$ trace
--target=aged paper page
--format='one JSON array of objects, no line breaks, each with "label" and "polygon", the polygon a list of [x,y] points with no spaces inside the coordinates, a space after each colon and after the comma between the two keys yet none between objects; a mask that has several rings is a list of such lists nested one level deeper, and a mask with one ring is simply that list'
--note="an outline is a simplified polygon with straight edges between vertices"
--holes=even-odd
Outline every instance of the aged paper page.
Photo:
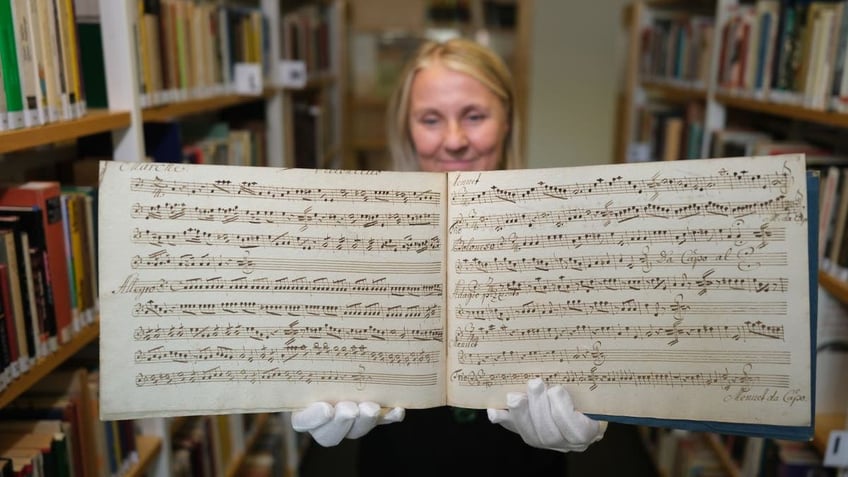
[{"label": "aged paper page", "polygon": [[801,156],[778,157],[691,161],[485,173],[453,173],[449,175],[448,264],[448,402],[462,407],[504,407],[507,391],[526,391],[526,382],[535,375],[567,387],[581,411],[611,415],[809,426],[811,397],[805,165]]},{"label": "aged paper page", "polygon": [[296,409],[315,401],[372,400],[387,406],[428,407],[444,403],[444,372],[443,219],[445,178],[444,174],[321,171],[263,168],[102,162],[100,195],[101,363],[102,417],[110,418]]}]

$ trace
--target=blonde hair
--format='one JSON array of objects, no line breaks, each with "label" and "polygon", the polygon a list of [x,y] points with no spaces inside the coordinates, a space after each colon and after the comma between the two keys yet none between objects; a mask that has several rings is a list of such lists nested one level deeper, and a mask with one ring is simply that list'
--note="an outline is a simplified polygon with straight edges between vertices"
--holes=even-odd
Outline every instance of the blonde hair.
[{"label": "blonde hair", "polygon": [[394,165],[396,170],[419,170],[418,161],[409,126],[409,105],[412,83],[417,72],[438,62],[447,68],[470,76],[483,84],[500,99],[507,115],[508,131],[504,146],[504,156],[499,164],[500,169],[512,169],[520,166],[520,158],[518,141],[520,124],[516,108],[516,101],[511,74],[499,56],[486,47],[467,39],[455,38],[442,43],[428,42],[422,45],[414,56],[405,66],[388,103],[387,120],[387,141]]}]

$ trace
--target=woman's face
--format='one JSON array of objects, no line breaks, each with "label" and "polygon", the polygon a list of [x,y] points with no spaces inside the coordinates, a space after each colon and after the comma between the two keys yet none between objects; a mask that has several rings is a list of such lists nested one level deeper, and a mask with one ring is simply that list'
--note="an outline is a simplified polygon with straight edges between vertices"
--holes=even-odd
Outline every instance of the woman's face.
[{"label": "woman's face", "polygon": [[480,171],[496,169],[503,158],[505,141],[509,129],[506,112],[499,98],[483,84],[469,75],[451,70],[437,62],[417,72],[410,89],[410,130],[421,170],[433,172],[454,171]]}]

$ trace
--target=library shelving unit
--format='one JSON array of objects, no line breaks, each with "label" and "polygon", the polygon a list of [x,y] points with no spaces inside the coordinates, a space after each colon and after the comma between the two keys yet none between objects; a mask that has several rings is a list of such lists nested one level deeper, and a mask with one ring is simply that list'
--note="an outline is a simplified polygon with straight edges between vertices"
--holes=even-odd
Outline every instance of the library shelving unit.
[{"label": "library shelving unit", "polygon": [[287,167],[328,168],[339,168],[343,166],[344,106],[345,77],[342,73],[346,59],[344,45],[346,33],[347,0],[307,0],[295,2],[285,2],[275,18],[279,18],[276,40],[272,33],[271,40],[279,49],[279,57],[287,61],[302,62],[306,73],[306,78],[302,85],[288,85],[282,88],[283,106],[283,130],[285,146],[283,151]]},{"label": "library shelving unit", "polygon": [[[623,11],[622,22],[628,31],[626,61],[619,102],[616,153],[616,162],[633,161],[639,148],[638,131],[639,127],[638,110],[653,101],[680,103],[696,102],[703,105],[703,133],[699,157],[709,157],[713,132],[726,128],[733,113],[741,113],[745,119],[752,116],[774,118],[797,125],[808,124],[823,126],[839,131],[848,128],[848,113],[832,111],[828,104],[811,107],[807,101],[801,103],[778,96],[774,98],[762,93],[756,94],[741,87],[733,88],[720,84],[719,78],[722,65],[722,28],[740,6],[754,7],[758,2],[754,0],[637,0],[628,4]],[[646,58],[647,30],[657,19],[691,18],[698,16],[706,18],[711,25],[710,36],[711,48],[705,60],[706,72],[699,82],[681,78],[680,71],[667,65],[660,67],[659,74],[648,66],[654,58]],[[824,453],[830,431],[846,428],[846,413],[816,414],[814,445],[820,453]],[[740,464],[733,459],[719,436],[714,434],[705,434],[706,443],[712,448],[727,474],[733,476],[742,475]],[[848,305],[848,282],[820,270],[818,277],[819,286],[842,303]],[[830,87],[828,83],[826,91],[829,97]]]},{"label": "library shelving unit", "polygon": [[[145,150],[144,123],[176,121],[187,116],[211,113],[234,106],[259,102],[264,103],[268,165],[277,167],[292,166],[291,145],[284,142],[298,138],[283,132],[291,129],[292,117],[285,116],[291,92],[279,85],[277,74],[281,58],[280,23],[273,20],[281,17],[280,0],[238,1],[239,5],[247,4],[260,8],[267,21],[267,53],[271,63],[262,94],[255,96],[226,94],[145,107],[140,97],[139,76],[134,35],[140,0],[88,0],[88,4],[95,4],[103,20],[100,24],[108,110],[91,109],[80,118],[28,128],[0,132],[0,154],[8,154],[54,143],[66,142],[97,134],[108,133],[112,138],[112,160],[127,162],[144,162],[148,156]],[[146,475],[167,476],[171,471],[171,419],[138,419],[141,432],[137,439],[138,458],[125,475],[136,476]],[[76,333],[71,341],[37,362],[0,392],[0,408],[5,407],[88,345],[99,339],[99,320]],[[330,106],[339,108],[343,83],[336,78],[312,78],[308,88],[334,87],[335,98]],[[246,438],[245,453],[268,419],[268,414],[258,416]],[[285,452],[287,476],[296,476],[299,452]],[[343,1],[328,2],[334,9],[333,24],[342,25]],[[238,475],[244,454],[235,457],[223,475]],[[286,434],[284,441],[286,446],[297,450],[297,445],[288,443],[295,438]],[[341,140],[335,146],[336,156],[341,154]],[[326,160],[321,164],[328,166],[338,163],[334,160]],[[341,38],[342,32],[334,31],[335,42]],[[341,131],[341,114],[338,115],[337,131]],[[339,63],[341,54],[337,49],[335,61]],[[284,421],[290,417],[282,415]]]},{"label": "library shelving unit", "polygon": [[[357,58],[356,63],[343,67],[347,78],[345,146],[344,164],[346,168],[369,169],[391,169],[385,136],[385,112],[389,95],[404,64],[422,42],[429,39],[438,40],[459,36],[475,39],[487,45],[500,54],[514,74],[518,111],[522,124],[526,124],[526,113],[528,78],[530,30],[534,8],[534,0],[472,0],[461,2],[446,2],[434,0],[409,0],[401,3],[390,0],[351,3],[348,26],[347,58]],[[520,141],[524,144],[525,130]]]}]

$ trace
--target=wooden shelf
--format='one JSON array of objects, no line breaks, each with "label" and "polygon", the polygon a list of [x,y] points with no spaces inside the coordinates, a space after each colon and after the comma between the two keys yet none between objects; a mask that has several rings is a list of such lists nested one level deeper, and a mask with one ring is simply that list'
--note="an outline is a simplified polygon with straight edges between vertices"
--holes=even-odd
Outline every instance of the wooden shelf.
[{"label": "wooden shelf", "polygon": [[130,124],[130,114],[126,112],[112,112],[105,110],[91,110],[83,117],[73,120],[56,122],[34,127],[6,131],[0,132],[0,153],[6,153],[51,143],[66,141],[93,134],[105,132],[117,129],[127,128]]},{"label": "wooden shelf", "polygon": [[658,94],[667,100],[680,102],[695,101],[704,101],[706,97],[706,91],[702,88],[690,87],[678,84],[654,81],[646,81],[642,83],[642,87],[654,94]]},{"label": "wooden shelf", "polygon": [[127,472],[123,477],[140,477],[145,475],[148,468],[160,451],[162,443],[161,439],[157,437],[140,435],[136,437],[136,444],[138,455],[138,460]]},{"label": "wooden shelf", "polygon": [[848,284],[824,271],[819,271],[818,277],[819,279],[819,283],[825,290],[844,304],[848,304]]},{"label": "wooden shelf", "polygon": [[730,477],[741,477],[741,473],[737,463],[734,462],[727,450],[721,442],[718,434],[710,433],[705,433],[704,437],[707,443],[712,449],[718,458],[726,474]]},{"label": "wooden shelf", "polygon": [[276,92],[274,88],[266,88],[263,95],[255,96],[248,96],[232,94],[184,101],[146,108],[142,112],[142,120],[145,122],[167,122],[181,117],[212,112],[222,109],[265,99]]},{"label": "wooden shelf", "polygon": [[815,419],[815,428],[813,442],[818,451],[823,455],[826,450],[831,431],[846,429],[846,414],[840,413],[838,414],[825,414],[817,415]]},{"label": "wooden shelf", "polygon": [[30,367],[28,371],[10,383],[8,387],[0,393],[0,408],[3,408],[45,376],[50,373],[61,364],[79,351],[82,347],[96,339],[99,335],[99,323],[94,323],[84,328],[68,343],[62,346],[55,352],[43,358]]},{"label": "wooden shelf", "polygon": [[724,93],[719,93],[715,96],[717,101],[729,107],[770,114],[787,118],[807,121],[825,125],[844,128],[848,127],[848,114],[813,109],[800,106],[772,102],[731,95]]},{"label": "wooden shelf", "polygon": [[225,474],[226,477],[233,477],[237,475],[244,460],[254,444],[256,440],[261,433],[269,418],[269,414],[260,414],[257,418],[251,431],[245,442],[245,446],[243,450],[239,455],[234,457],[227,468]]}]

